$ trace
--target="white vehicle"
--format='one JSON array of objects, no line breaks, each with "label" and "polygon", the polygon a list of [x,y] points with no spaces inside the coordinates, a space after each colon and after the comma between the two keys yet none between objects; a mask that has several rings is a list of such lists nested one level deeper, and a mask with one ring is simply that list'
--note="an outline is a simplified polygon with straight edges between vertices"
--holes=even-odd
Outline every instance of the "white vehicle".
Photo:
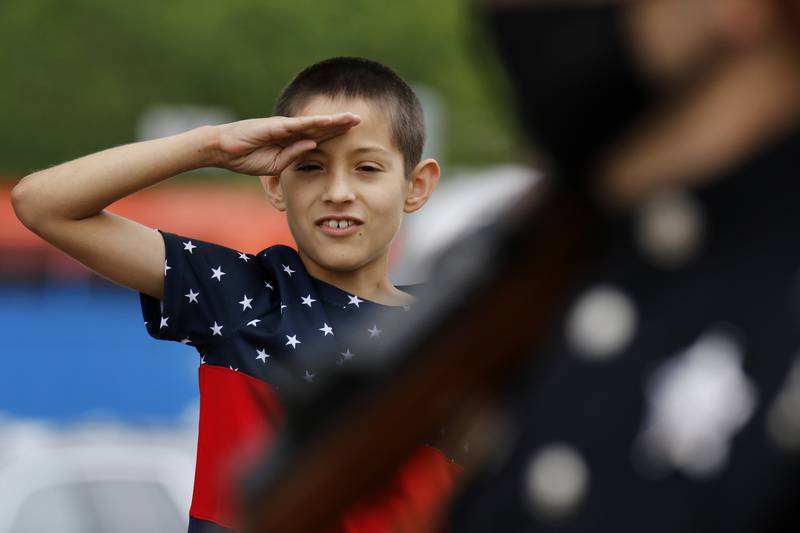
[{"label": "white vehicle", "polygon": [[[188,526],[188,513],[194,473],[194,458],[181,441],[179,446],[150,432],[117,429],[111,439],[105,430],[82,431],[77,434],[46,430],[26,431],[27,435],[16,449],[0,449],[0,533],[130,533],[146,531],[152,533],[184,533]],[[8,436],[7,430],[0,432],[4,438]]]},{"label": "white vehicle", "polygon": [[409,216],[403,222],[402,232],[399,237],[398,262],[392,267],[392,280],[398,284],[420,283],[427,280],[431,269],[442,252],[460,238],[489,224],[541,179],[541,173],[528,167],[513,165],[505,165],[476,170],[458,172],[447,180],[442,180],[425,207]]}]

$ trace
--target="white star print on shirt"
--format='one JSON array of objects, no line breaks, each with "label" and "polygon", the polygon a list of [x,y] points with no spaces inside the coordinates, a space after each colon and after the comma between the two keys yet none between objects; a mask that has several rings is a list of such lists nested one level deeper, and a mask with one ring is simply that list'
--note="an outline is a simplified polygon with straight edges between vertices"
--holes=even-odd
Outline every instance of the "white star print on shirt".
[{"label": "white star print on shirt", "polygon": [[301,300],[303,305],[307,305],[308,307],[312,307],[312,303],[318,301],[314,299],[312,299],[310,293],[307,297],[302,297]]},{"label": "white star print on shirt", "polygon": [[292,275],[295,271],[290,268],[289,265],[282,265],[283,267],[284,272],[285,272],[291,277]]},{"label": "white star print on shirt", "polygon": [[373,325],[373,327],[367,330],[370,334],[370,338],[372,338],[380,336],[381,332],[382,331],[377,328],[377,325]]},{"label": "white star print on shirt", "polygon": [[193,302],[197,303],[197,296],[199,296],[199,292],[194,292],[191,288],[189,292],[189,293],[184,296],[188,298],[190,304],[191,303]]},{"label": "white star print on shirt", "polygon": [[183,344],[187,345],[191,342],[189,338],[187,337],[180,341]]},{"label": "white star print on shirt", "polygon": [[344,359],[344,360],[348,361],[353,358],[355,354],[354,354],[347,348],[345,352],[340,353],[340,355],[342,355]]},{"label": "white star print on shirt", "polygon": [[168,266],[166,258],[165,261],[164,276],[168,275],[167,274],[167,271],[173,268],[169,266]]},{"label": "white star print on shirt", "polygon": [[281,301],[280,309],[281,315],[283,312],[284,308],[285,308],[288,306],[286,305],[282,302]]},{"label": "white star print on shirt", "polygon": [[253,327],[257,326],[258,322],[262,321],[259,319],[255,319],[250,321],[245,325],[249,326],[253,326]]},{"label": "white star print on shirt", "polygon": [[166,327],[168,326],[167,322],[169,318],[170,317],[163,317],[162,315],[161,319],[160,328]]},{"label": "white star print on shirt", "polygon": [[189,253],[193,253],[193,249],[197,247],[197,246],[193,244],[191,240],[190,241],[182,243],[184,247],[184,250],[188,251]]},{"label": "white star print on shirt", "polygon": [[359,308],[359,304],[364,301],[360,299],[359,298],[359,297],[355,295],[353,296],[348,296],[349,300],[348,305],[354,304],[357,308]]},{"label": "white star print on shirt", "polygon": [[266,353],[265,349],[261,349],[257,350],[257,355],[256,359],[262,361],[262,363],[266,363],[266,359],[270,357],[270,355]]},{"label": "white star print on shirt", "polygon": [[296,335],[291,335],[293,336],[286,335],[287,339],[286,345],[291,345],[293,349],[296,349],[296,344],[298,344],[302,342],[298,340],[297,341]]},{"label": "white star print on shirt", "polygon": [[248,262],[250,258],[244,253],[239,252],[239,258],[245,261],[246,262]]},{"label": "white star print on shirt", "polygon": [[269,290],[273,290],[274,289],[272,285],[268,282],[265,281],[265,287],[269,289]]},{"label": "white star print on shirt", "polygon": [[223,327],[222,325],[218,325],[216,321],[215,321],[213,326],[209,327],[213,332],[212,336],[218,335],[221,336],[221,331]]},{"label": "white star print on shirt", "polygon": [[221,282],[221,277],[227,274],[222,271],[221,266],[220,266],[216,268],[212,268],[212,273],[211,277],[212,279],[216,279]]},{"label": "white star print on shirt", "polygon": [[324,323],[323,327],[318,329],[324,333],[324,336],[327,336],[328,334],[333,335],[333,331],[332,327],[328,326],[327,323]]},{"label": "white star print on shirt", "polygon": [[311,373],[307,370],[306,369],[304,377],[305,381],[309,382],[310,383],[314,381],[315,375],[314,373]]},{"label": "white star print on shirt", "polygon": [[252,309],[251,303],[253,299],[252,298],[248,298],[246,294],[244,294],[243,299],[243,300],[238,302],[239,304],[243,306],[242,312],[248,308]]}]

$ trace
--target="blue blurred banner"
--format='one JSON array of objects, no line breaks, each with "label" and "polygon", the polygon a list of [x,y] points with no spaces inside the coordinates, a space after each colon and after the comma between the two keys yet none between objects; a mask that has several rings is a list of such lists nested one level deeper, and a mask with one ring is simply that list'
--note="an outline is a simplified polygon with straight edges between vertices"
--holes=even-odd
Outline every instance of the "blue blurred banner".
[{"label": "blue blurred banner", "polygon": [[143,325],[137,292],[105,284],[88,283],[76,285],[0,286],[0,352],[3,362],[0,378],[0,413],[14,417],[39,419],[59,423],[68,423],[89,420],[152,424],[174,424],[193,414],[198,399],[196,375],[199,358],[195,349],[175,343],[158,342],[148,336]]}]

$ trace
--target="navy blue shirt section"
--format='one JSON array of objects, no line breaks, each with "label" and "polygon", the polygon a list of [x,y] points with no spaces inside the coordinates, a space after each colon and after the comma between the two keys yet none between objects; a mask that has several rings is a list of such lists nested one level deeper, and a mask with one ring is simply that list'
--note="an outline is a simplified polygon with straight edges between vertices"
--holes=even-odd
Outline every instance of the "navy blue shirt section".
[{"label": "navy blue shirt section", "polygon": [[374,324],[354,333],[377,344],[395,316],[408,310],[409,306],[387,306],[366,300],[310,276],[295,250],[283,245],[272,246],[255,255],[244,253],[222,246],[161,231],[165,243],[164,288],[162,301],[140,292],[141,306],[148,334],[157,339],[177,341],[197,349],[203,364],[218,365],[242,372],[275,385],[283,383],[288,367],[304,382],[313,382],[324,369],[348,363],[359,356],[347,346],[343,335],[345,323],[362,324],[365,319],[374,317]]}]

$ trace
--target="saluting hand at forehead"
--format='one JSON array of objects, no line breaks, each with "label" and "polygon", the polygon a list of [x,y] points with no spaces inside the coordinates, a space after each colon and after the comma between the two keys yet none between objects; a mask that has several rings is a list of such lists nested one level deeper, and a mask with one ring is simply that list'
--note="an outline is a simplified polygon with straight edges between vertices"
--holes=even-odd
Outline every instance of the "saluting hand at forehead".
[{"label": "saluting hand at forehead", "polygon": [[246,174],[272,176],[280,174],[288,165],[302,153],[313,149],[320,143],[343,134],[361,121],[360,117],[352,113],[338,113],[340,114],[297,117],[274,117],[244,120],[218,126],[217,159],[215,166]]}]

